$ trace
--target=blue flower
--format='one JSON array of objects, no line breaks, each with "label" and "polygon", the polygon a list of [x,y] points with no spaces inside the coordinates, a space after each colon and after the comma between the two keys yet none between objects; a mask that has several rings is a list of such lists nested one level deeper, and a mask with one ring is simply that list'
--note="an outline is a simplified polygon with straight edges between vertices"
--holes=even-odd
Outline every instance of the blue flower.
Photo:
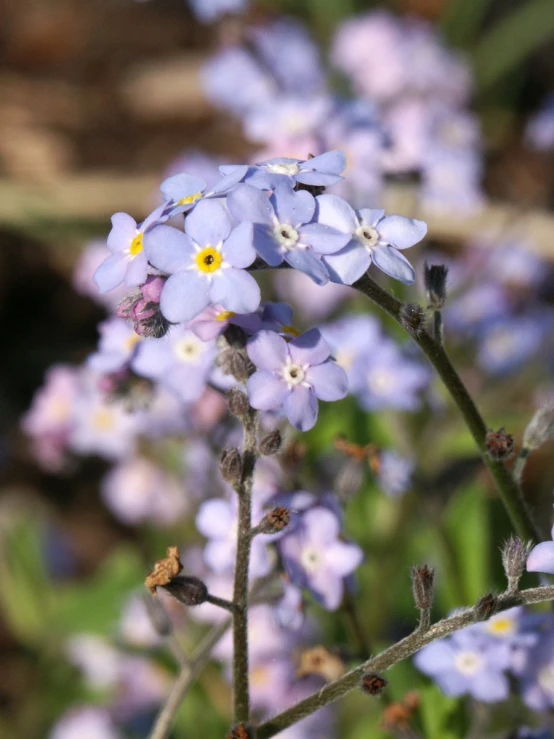
[{"label": "blue flower", "polygon": [[328,186],[336,184],[344,179],[341,175],[346,166],[346,157],[341,151],[330,151],[307,160],[302,160],[291,158],[275,158],[261,162],[247,168],[236,165],[224,165],[219,168],[224,175],[237,174],[240,169],[245,169],[242,178],[246,184],[250,184],[262,190],[273,190],[279,184],[285,184],[293,188],[297,183],[312,186]]},{"label": "blue flower", "polygon": [[164,216],[171,217],[189,211],[202,199],[216,198],[225,196],[231,189],[243,179],[248,170],[247,164],[234,167],[232,173],[225,176],[213,186],[206,191],[207,183],[202,178],[184,173],[173,175],[162,182],[160,189],[164,198],[167,202]]},{"label": "blue flower", "polygon": [[189,0],[193,13],[201,23],[212,23],[219,19],[222,15],[239,13],[245,10],[249,0]]},{"label": "blue flower", "polygon": [[261,410],[276,410],[282,407],[290,423],[299,430],[306,431],[313,427],[317,419],[318,409],[317,400],[335,401],[345,397],[348,383],[344,371],[329,359],[330,353],[328,346],[317,329],[312,329],[288,343],[281,336],[271,331],[261,331],[247,341],[248,356],[258,369],[249,379],[247,384],[250,403],[254,408]]},{"label": "blue flower", "polygon": [[254,223],[254,247],[263,260],[273,267],[278,266],[285,260],[293,267],[307,274],[318,284],[326,284],[329,279],[327,270],[318,255],[336,252],[346,244],[349,237],[332,228],[312,221],[316,207],[315,200],[311,194],[305,191],[295,192],[288,186],[279,184],[270,198],[252,185],[239,185],[228,196],[227,201],[230,212],[239,221],[250,221]]},{"label": "blue flower", "polygon": [[230,217],[222,203],[210,200],[198,204],[186,218],[185,233],[168,226],[158,226],[146,235],[144,246],[149,262],[158,269],[171,275],[164,286],[160,301],[161,310],[167,320],[176,323],[192,320],[210,304],[220,304],[225,310],[241,313],[248,313],[256,310],[260,302],[260,290],[254,278],[244,270],[255,260],[255,252],[252,246],[252,223],[243,222],[233,230]]},{"label": "blue flower", "polygon": [[363,209],[355,211],[347,202],[338,196],[325,194],[317,197],[318,210],[317,221],[348,235],[348,243],[337,253],[328,253],[323,259],[328,269],[332,281],[350,285],[360,278],[369,268],[372,263],[388,275],[406,284],[412,284],[415,280],[415,273],[413,268],[405,257],[398,251],[408,248],[422,240],[428,229],[424,222],[399,216],[385,216],[383,210]]}]

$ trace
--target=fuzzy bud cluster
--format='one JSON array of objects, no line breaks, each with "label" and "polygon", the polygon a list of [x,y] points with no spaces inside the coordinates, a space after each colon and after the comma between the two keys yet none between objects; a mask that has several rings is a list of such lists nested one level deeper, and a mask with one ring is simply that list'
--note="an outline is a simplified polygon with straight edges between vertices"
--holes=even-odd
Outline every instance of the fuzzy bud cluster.
[{"label": "fuzzy bud cluster", "polygon": [[422,611],[428,611],[432,606],[434,599],[434,590],[435,570],[427,565],[413,567],[411,572],[412,586],[412,590],[415,603],[418,609]]},{"label": "fuzzy bud cluster", "polygon": [[285,529],[290,524],[290,511],[286,508],[281,506],[279,507],[275,507],[264,516],[257,528],[259,533],[266,534],[272,534],[277,533]]},{"label": "fuzzy bud cluster", "polygon": [[525,569],[527,559],[532,548],[533,544],[529,542],[524,542],[518,537],[511,536],[505,543],[502,549],[502,561],[508,584],[508,591],[513,592],[517,591],[520,579]]},{"label": "fuzzy bud cluster", "polygon": [[140,336],[151,338],[162,338],[168,331],[170,323],[163,315],[160,309],[160,297],[166,281],[163,277],[152,276],[147,279],[138,292],[126,297],[119,305],[116,311],[117,316],[132,321],[135,332]]}]

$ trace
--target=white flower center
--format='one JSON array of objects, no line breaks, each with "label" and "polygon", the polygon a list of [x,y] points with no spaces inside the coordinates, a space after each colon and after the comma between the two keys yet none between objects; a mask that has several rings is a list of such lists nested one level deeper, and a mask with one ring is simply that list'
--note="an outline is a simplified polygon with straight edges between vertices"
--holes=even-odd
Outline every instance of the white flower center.
[{"label": "white flower center", "polygon": [[321,555],[319,551],[312,547],[308,547],[303,550],[300,558],[300,562],[302,566],[308,573],[312,573],[318,570],[321,565],[322,561]]},{"label": "white flower center", "polygon": [[272,173],[277,174],[292,176],[298,174],[299,170],[299,165],[294,162],[289,163],[275,163],[266,165],[267,171]]},{"label": "white flower center", "polygon": [[550,694],[554,694],[554,665],[548,665],[540,670],[538,674],[538,682],[541,688],[546,692]]},{"label": "white flower center", "polygon": [[378,243],[379,239],[379,234],[376,229],[371,226],[367,225],[361,225],[355,230],[355,235],[361,244],[368,249],[370,249]]},{"label": "white flower center", "polygon": [[390,392],[394,386],[394,382],[389,375],[381,371],[377,371],[375,372],[371,372],[367,377],[368,388],[377,395],[384,395]]},{"label": "white flower center", "polygon": [[203,348],[201,342],[195,337],[189,337],[178,340],[173,347],[173,351],[178,360],[184,363],[189,364],[197,363],[199,360],[203,352]]},{"label": "white flower center", "polygon": [[284,223],[278,223],[273,230],[273,236],[276,242],[287,250],[291,250],[295,248],[299,239],[299,235],[295,228],[288,224]]},{"label": "white flower center", "polygon": [[463,676],[472,676],[479,672],[482,668],[483,662],[479,654],[472,652],[460,652],[455,659],[455,667]]},{"label": "white flower center", "polygon": [[288,358],[287,363],[283,369],[283,378],[287,385],[289,390],[296,386],[308,383],[305,383],[306,372],[308,365],[303,366],[292,362]]}]

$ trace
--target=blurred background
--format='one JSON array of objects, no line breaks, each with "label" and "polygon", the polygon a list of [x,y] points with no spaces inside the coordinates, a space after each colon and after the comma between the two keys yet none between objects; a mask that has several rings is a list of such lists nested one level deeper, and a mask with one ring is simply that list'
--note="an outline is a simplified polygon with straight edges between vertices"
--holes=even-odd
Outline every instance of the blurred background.
[{"label": "blurred background", "polygon": [[[107,304],[95,298],[90,275],[103,256],[112,213],[124,210],[140,221],[160,202],[159,184],[170,172],[189,171],[210,177],[218,164],[315,153],[319,145],[347,150],[355,203],[421,218],[429,223],[429,238],[409,253],[420,277],[424,259],[451,265],[452,298],[445,316],[446,343],[491,427],[505,426],[519,438],[533,411],[552,398],[554,283],[554,15],[552,0],[399,0],[381,3],[356,0],[262,0],[234,4],[229,15],[214,11],[215,1],[30,0],[25,4],[0,0],[0,593],[0,737],[14,739],[84,737],[84,729],[58,726],[74,706],[110,706],[110,724],[95,723],[86,738],[144,737],[176,669],[169,652],[129,635],[144,613],[121,626],[129,598],[141,593],[142,577],[170,543],[201,542],[189,514],[161,523],[139,513],[133,521],[100,491],[115,460],[97,450],[44,452],[40,428],[27,415],[52,365],[80,366],[97,347],[99,322],[106,318]],[[347,531],[368,555],[357,584],[364,629],[374,650],[409,630],[414,618],[409,589],[409,566],[430,559],[446,573],[440,586],[437,616],[503,585],[497,547],[511,529],[465,431],[439,385],[428,378],[411,388],[410,400],[399,402],[403,386],[379,404],[362,396],[347,398],[338,413],[326,408],[316,429],[302,437],[306,485],[322,486],[317,471],[325,457],[332,477],[345,461],[333,445],[336,437],[393,451],[406,461],[394,482],[379,482],[376,465],[363,465],[357,493],[346,507]],[[332,322],[349,312],[370,314],[387,337],[403,348],[405,362],[421,361],[375,309],[341,292],[306,297],[306,285],[281,276],[265,285],[268,298],[288,300],[298,310],[300,327]],[[391,676],[391,698],[400,702],[411,688],[419,691],[420,707],[407,718],[424,737],[463,737],[470,724],[464,704],[445,697],[408,664]],[[221,666],[211,665],[191,695],[174,736],[224,736],[229,719],[229,689]],[[338,711],[336,735],[350,739],[413,735],[383,725],[383,707],[357,695]],[[551,445],[533,455],[525,474],[525,492],[549,526],[554,470]],[[356,633],[316,608],[320,642],[353,646]],[[139,687],[121,672],[109,679],[113,647],[143,659],[144,676]],[[525,720],[512,706],[488,717],[505,737]],[[412,288],[390,285],[398,296],[426,304],[422,279]],[[176,441],[155,452],[158,463],[175,471]],[[240,67],[226,52],[243,47],[259,67]],[[183,627],[185,648],[196,639],[199,625]],[[132,497],[135,480],[126,482],[125,493]],[[186,464],[176,477],[188,480]],[[393,363],[384,375],[396,378]],[[332,736],[314,728],[313,737]]]}]

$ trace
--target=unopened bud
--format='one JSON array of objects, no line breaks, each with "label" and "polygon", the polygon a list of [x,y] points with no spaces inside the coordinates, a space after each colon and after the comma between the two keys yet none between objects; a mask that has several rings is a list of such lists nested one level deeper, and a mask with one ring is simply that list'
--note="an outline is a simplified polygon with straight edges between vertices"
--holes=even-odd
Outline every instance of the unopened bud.
[{"label": "unopened bud", "polygon": [[434,600],[434,588],[435,570],[427,565],[413,567],[411,573],[412,585],[412,589],[414,600],[418,609],[423,610],[427,610],[431,608]]},{"label": "unopened bud", "polygon": [[133,307],[142,297],[141,292],[136,292],[128,295],[123,298],[118,304],[116,308],[115,313],[116,317],[123,318],[127,320],[130,319]]},{"label": "unopened bud", "polygon": [[261,521],[257,528],[258,532],[264,534],[273,534],[281,531],[289,525],[290,521],[290,511],[284,507],[276,507],[267,513]]},{"label": "unopened bud", "polygon": [[527,559],[533,546],[533,542],[524,542],[518,537],[510,536],[502,548],[502,561],[508,584],[508,590],[512,592],[516,591],[521,577],[525,569]]},{"label": "unopened bud", "polygon": [[531,451],[535,450],[554,437],[554,402],[540,409],[535,414],[525,430],[523,438],[523,448]]},{"label": "unopened bud", "polygon": [[231,374],[240,382],[246,382],[252,373],[254,368],[244,351],[230,351],[227,361],[227,366],[230,374]]},{"label": "unopened bud", "polygon": [[159,303],[161,298],[161,294],[166,282],[166,279],[160,276],[149,276],[144,284],[140,288],[143,299],[149,302]]},{"label": "unopened bud", "polygon": [[249,404],[247,396],[238,388],[232,388],[228,394],[228,405],[230,413],[237,418],[242,418],[246,417],[249,411]]},{"label": "unopened bud", "polygon": [[259,451],[262,456],[270,456],[279,452],[282,444],[282,436],[280,431],[276,429],[262,438],[259,444]]},{"label": "unopened bud", "polygon": [[208,594],[208,590],[204,582],[198,578],[193,576],[179,576],[173,577],[170,582],[162,587],[177,600],[186,606],[192,607],[197,606],[205,602]]},{"label": "unopened bud", "polygon": [[447,265],[429,265],[426,261],[424,271],[424,279],[428,302],[430,307],[436,310],[440,310],[444,307],[446,300],[447,290],[446,286],[448,271]]},{"label": "unopened bud", "polygon": [[495,460],[502,460],[508,458],[514,452],[514,436],[506,432],[503,427],[497,431],[489,430],[486,435],[486,448],[489,456]]},{"label": "unopened bud", "polygon": [[242,459],[238,449],[233,448],[223,450],[220,460],[220,469],[223,479],[233,485],[238,483],[240,481],[242,473]]},{"label": "unopened bud", "polygon": [[366,673],[361,677],[360,687],[363,692],[372,696],[378,696],[384,691],[388,684],[387,680],[381,676],[375,673]]},{"label": "unopened bud", "polygon": [[245,724],[243,721],[232,728],[228,735],[226,739],[255,739],[255,731],[254,727],[249,724]]},{"label": "unopened bud", "polygon": [[416,335],[421,334],[424,330],[426,318],[423,308],[417,304],[413,303],[409,303],[402,306],[399,313],[399,319],[402,325],[407,331]]},{"label": "unopened bud", "polygon": [[498,605],[498,599],[494,594],[490,593],[480,599],[475,606],[473,610],[473,618],[476,622],[489,620],[488,619],[497,612]]}]

